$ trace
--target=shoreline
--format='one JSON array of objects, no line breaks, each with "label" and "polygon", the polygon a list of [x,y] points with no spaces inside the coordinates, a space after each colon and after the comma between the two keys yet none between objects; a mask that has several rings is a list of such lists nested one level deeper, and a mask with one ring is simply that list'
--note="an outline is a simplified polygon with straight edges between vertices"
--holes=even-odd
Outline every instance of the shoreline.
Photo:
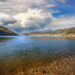
[{"label": "shoreline", "polygon": [[[38,50],[42,50],[41,48],[39,49],[38,46],[34,45],[37,46],[33,49],[35,50],[31,50],[31,47],[27,53],[25,51],[25,54],[22,50],[22,52],[19,51],[20,54],[18,54],[18,51],[16,55],[18,58],[13,58],[13,60],[11,56],[11,58],[7,58],[7,61],[4,56],[4,61],[1,61],[0,64],[0,74],[3,75],[75,75],[75,66],[74,68],[75,64],[75,53],[74,48],[68,47],[71,46],[71,41],[69,40],[70,41],[65,41],[65,43],[58,41],[61,43],[58,43],[56,41],[54,43],[53,43],[53,47],[56,45],[57,47],[57,44],[58,44],[58,47],[60,47],[60,46],[63,48],[58,48],[56,47],[54,48],[52,48],[53,49],[45,54],[45,52],[42,53],[42,56],[40,52],[38,52]],[[63,37],[38,37],[32,36],[34,37],[28,37],[32,40],[33,39],[37,40],[38,39],[43,39],[45,40],[44,44],[45,43],[44,45],[43,43],[42,48],[45,44],[47,45],[47,44],[46,40],[45,39],[50,39],[51,40],[53,39],[54,42],[54,38],[55,39],[61,39],[59,38],[63,39]],[[20,46],[20,45],[18,46],[19,48],[23,46],[25,46],[25,43],[24,44]],[[32,55],[30,56],[26,56],[26,53],[27,55],[30,50],[30,54],[28,55]],[[74,42],[75,40],[71,40],[73,41],[72,46],[72,47],[74,46]],[[68,38],[64,37],[64,39],[65,39],[67,40],[71,38]],[[25,41],[21,39],[21,40],[19,39],[16,41],[22,40],[22,42]],[[8,50],[10,47],[6,46],[9,48],[6,49],[5,47],[5,50]],[[29,58],[26,59],[24,56],[24,55]],[[31,57],[33,54],[34,54],[34,57]],[[48,50],[51,49],[52,45],[51,47],[50,47]],[[10,45],[9,44],[11,44],[11,43],[7,44],[9,45],[10,46],[12,45]],[[22,48],[20,49],[18,50],[20,50],[24,49]],[[14,42],[13,42],[14,45],[16,43]],[[48,43],[49,47],[51,42],[49,44]],[[48,49],[46,47],[45,46],[46,50]],[[36,53],[37,55],[36,57],[35,55]],[[12,47],[11,48],[10,50],[12,50]],[[15,54],[11,54],[14,55],[15,57]],[[3,38],[2,42],[4,40]],[[56,42],[56,43],[54,46],[54,44]],[[28,44],[26,46],[28,47],[30,46],[27,46]],[[40,54],[41,56],[41,57],[39,56]],[[61,52],[59,51],[62,50]],[[38,44],[40,44],[39,42]],[[65,46],[65,50],[64,48]],[[15,47],[14,49],[16,49]],[[26,50],[28,50],[27,48]],[[54,53],[53,51],[54,49]],[[26,42],[26,39],[25,40]],[[62,45],[59,45],[60,44]],[[34,51],[36,52],[33,52]],[[20,56],[21,55],[23,56]],[[37,58],[38,57],[40,58]],[[19,60],[20,59],[22,60]]]},{"label": "shoreline", "polygon": [[14,75],[75,75],[75,66],[74,68],[75,64],[75,58],[74,60],[75,56],[70,56],[68,57],[64,58],[66,57],[58,59],[50,63],[44,63],[44,62],[40,64],[36,65],[33,67],[27,69],[27,68],[24,67],[26,66],[21,66],[18,68],[8,72],[6,75],[11,75],[9,74]]},{"label": "shoreline", "polygon": [[[69,39],[74,40],[75,40],[75,36],[59,36],[53,35],[54,36],[49,35],[51,36],[47,35],[49,36],[43,35],[39,36],[41,35],[35,35],[37,36],[33,35],[26,35],[28,36],[24,35],[20,35],[21,38],[22,37],[29,37],[33,39],[58,39],[56,40],[61,39],[66,39],[71,40]],[[17,37],[18,39],[19,36],[0,36],[0,39],[3,38],[1,39],[6,38],[4,39],[8,38],[6,39],[11,38],[16,38]]]},{"label": "shoreline", "polygon": [[31,34],[26,36],[50,36],[59,37],[57,36],[64,37],[75,37],[75,34],[71,35],[73,34],[68,35],[56,34],[52,35],[54,34],[51,35],[47,34]]}]

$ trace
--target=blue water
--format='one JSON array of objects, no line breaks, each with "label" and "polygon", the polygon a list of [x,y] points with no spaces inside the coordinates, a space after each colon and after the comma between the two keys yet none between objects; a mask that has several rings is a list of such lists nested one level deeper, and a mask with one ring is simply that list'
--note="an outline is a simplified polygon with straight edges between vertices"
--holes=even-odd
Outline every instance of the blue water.
[{"label": "blue water", "polygon": [[12,70],[13,67],[16,67],[20,65],[23,65],[28,63],[31,64],[31,62],[35,62],[33,63],[39,62],[37,61],[44,62],[42,61],[46,62],[50,60],[51,63],[53,60],[53,59],[56,60],[59,58],[60,59],[62,57],[68,57],[74,55],[75,55],[75,40],[71,39],[54,39],[47,37],[37,37],[21,36],[14,36],[12,37],[0,37],[0,69],[1,71],[6,69],[10,69],[10,66]]}]

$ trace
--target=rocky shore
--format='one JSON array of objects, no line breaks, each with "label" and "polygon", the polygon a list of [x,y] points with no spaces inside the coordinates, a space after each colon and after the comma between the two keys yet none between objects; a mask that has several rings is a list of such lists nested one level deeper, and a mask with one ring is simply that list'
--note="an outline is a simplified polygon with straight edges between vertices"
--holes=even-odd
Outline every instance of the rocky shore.
[{"label": "rocky shore", "polygon": [[75,37],[75,34],[68,34],[70,35],[62,34],[30,34],[27,36],[58,36],[56,37],[60,36],[69,37]]},{"label": "rocky shore", "polygon": [[34,66],[27,68],[23,65],[19,67],[16,69],[17,68],[10,70],[12,71],[8,71],[5,75],[75,75],[75,56],[73,55],[74,56],[64,57],[62,58],[54,61],[50,63],[45,62],[47,63],[42,62],[44,63],[40,63],[36,65],[33,67]]}]

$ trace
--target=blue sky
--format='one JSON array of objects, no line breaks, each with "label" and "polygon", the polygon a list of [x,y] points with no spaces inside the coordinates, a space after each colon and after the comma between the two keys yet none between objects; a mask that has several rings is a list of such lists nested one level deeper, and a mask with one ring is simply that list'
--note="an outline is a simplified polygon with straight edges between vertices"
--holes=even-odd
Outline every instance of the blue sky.
[{"label": "blue sky", "polygon": [[61,15],[71,16],[75,16],[75,0],[67,0],[67,2],[65,4],[59,3],[59,6],[55,7],[54,10],[60,10],[60,13],[56,14],[56,13],[53,15],[57,17]]},{"label": "blue sky", "polygon": [[14,30],[18,32],[25,33],[25,32],[38,31],[45,31],[53,29],[53,30],[56,29],[62,29],[71,27],[75,27],[75,0],[0,0],[0,25],[3,26],[7,27]]}]

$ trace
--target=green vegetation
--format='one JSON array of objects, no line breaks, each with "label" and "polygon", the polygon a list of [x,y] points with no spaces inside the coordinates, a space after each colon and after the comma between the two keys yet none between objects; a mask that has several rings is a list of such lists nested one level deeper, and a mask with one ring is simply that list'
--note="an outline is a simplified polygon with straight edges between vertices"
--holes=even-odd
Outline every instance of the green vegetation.
[{"label": "green vegetation", "polygon": [[51,33],[55,34],[63,34],[61,33],[66,34],[75,34],[75,27],[71,28],[65,29],[62,30],[58,30]]},{"label": "green vegetation", "polygon": [[18,35],[16,33],[12,31],[5,27],[0,26],[0,35]]},{"label": "green vegetation", "polygon": [[50,32],[32,32],[27,35],[59,35],[57,34],[64,35],[68,35],[73,34],[74,36],[75,32],[75,27],[71,27],[73,28],[63,29],[62,29]]},{"label": "green vegetation", "polygon": [[8,29],[4,27],[0,26],[0,30],[4,30],[8,31]]}]

